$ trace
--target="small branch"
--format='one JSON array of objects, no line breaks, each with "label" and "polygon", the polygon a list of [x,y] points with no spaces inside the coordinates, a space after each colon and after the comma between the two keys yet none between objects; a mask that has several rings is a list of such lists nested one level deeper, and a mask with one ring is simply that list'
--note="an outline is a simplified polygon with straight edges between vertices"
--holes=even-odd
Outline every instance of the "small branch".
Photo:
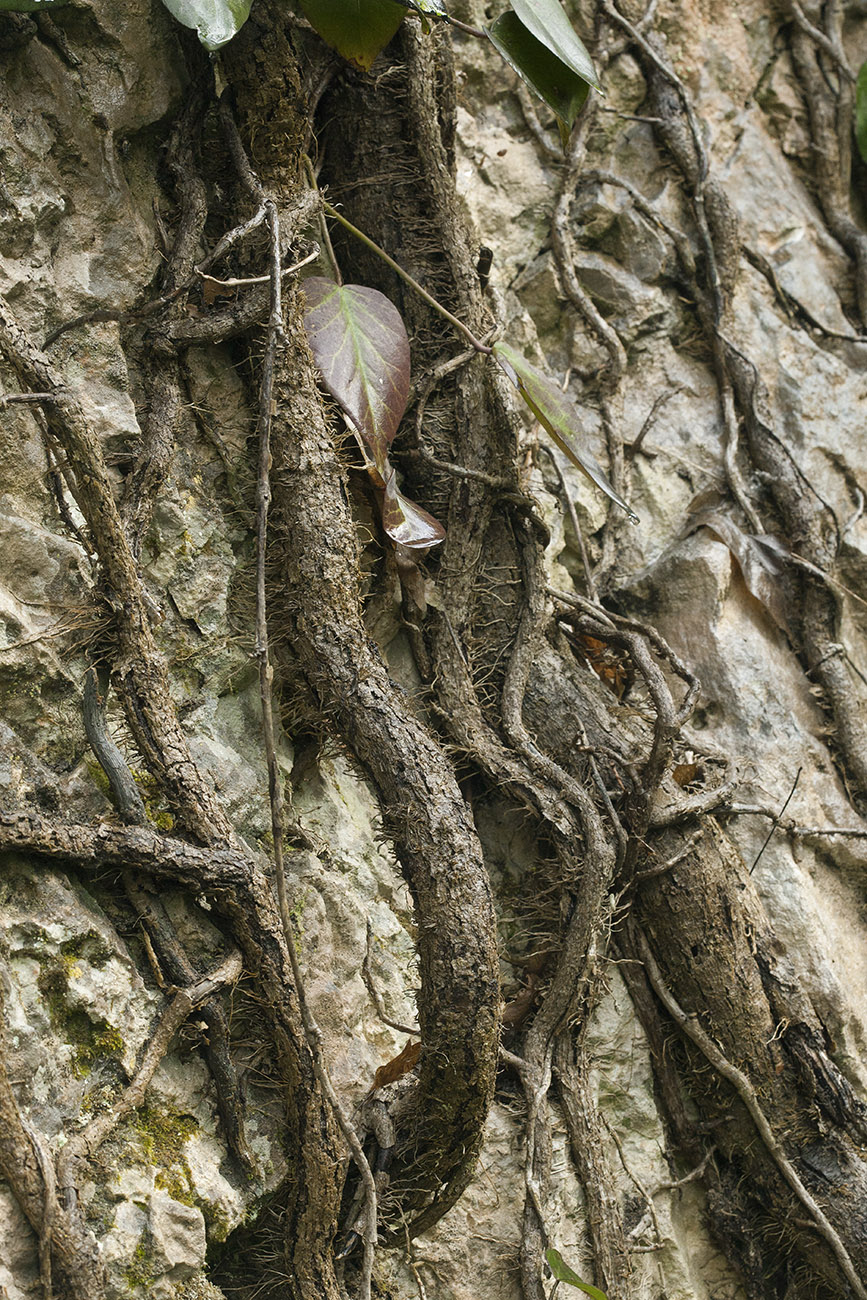
[{"label": "small branch", "polygon": [[52,404],[57,400],[55,393],[38,393],[29,392],[25,393],[17,393],[0,396],[0,411],[12,405],[31,405],[38,406],[44,404]]},{"label": "small branch", "polygon": [[34,1150],[44,1185],[43,1217],[39,1229],[39,1268],[44,1300],[53,1300],[51,1249],[54,1221],[57,1208],[56,1181],[56,1173],[53,1159],[41,1135],[26,1121],[21,1119]]},{"label": "small branch", "polygon": [[816,1228],[829,1245],[846,1279],[859,1300],[867,1300],[867,1292],[840,1237],[802,1181],[778,1142],[760,1105],[755,1091],[748,1077],[728,1060],[701,1026],[696,1015],[685,1012],[666,985],[644,934],[636,924],[635,929],[639,952],[651,986],[668,1013],[714,1068],[736,1091],[751,1117],[766,1148],[784,1181],[808,1211]]},{"label": "small branch", "polygon": [[566,507],[578,544],[585,576],[588,594],[591,600],[598,602],[599,597],[594,578],[585,540],[577,515],[574,502],[569,492],[561,466],[552,449],[545,444],[539,444],[538,450],[545,453],[553,466],[558,478],[561,498]]},{"label": "small branch", "polygon": [[660,806],[655,806],[651,811],[649,828],[657,829],[673,826],[696,817],[708,814],[722,808],[727,808],[730,797],[736,788],[736,781],[732,778],[710,789],[701,791],[690,797]]},{"label": "small branch", "polygon": [[485,31],[468,24],[449,15],[445,18],[449,25],[477,38],[485,39],[487,34]]},{"label": "small branch", "polygon": [[[219,291],[228,290],[270,283],[271,277],[270,273],[261,276],[246,278],[232,278],[223,280],[210,276],[199,270],[199,274],[203,283]],[[320,253],[317,246],[310,253],[299,261],[281,269],[281,276],[285,277],[296,272],[317,259]]]},{"label": "small branch", "polygon": [[726,811],[735,815],[755,815],[771,819],[786,833],[801,838],[838,836],[859,839],[867,839],[867,827],[813,826],[803,826],[791,821],[782,821],[782,815],[765,806],[731,803]]},{"label": "small branch", "polygon": [[177,992],[161,1017],[133,1079],[114,1104],[106,1111],[98,1115],[80,1132],[70,1137],[58,1156],[58,1180],[64,1192],[76,1186],[75,1171],[79,1161],[92,1156],[125,1116],[142,1105],[147,1088],[158,1066],[167,1053],[173,1036],[189,1017],[195,1007],[206,1001],[227,984],[235,983],[242,972],[243,964],[240,952],[234,949],[213,971],[202,977],[194,984]]},{"label": "small branch", "polygon": [[4,981],[0,979],[0,1171],[39,1239],[40,1274],[46,1300],[51,1296],[53,1272],[65,1300],[91,1300],[104,1294],[105,1274],[96,1240],[84,1224],[76,1202],[69,1203],[56,1197],[54,1171],[41,1139],[23,1120],[8,1074],[8,1050],[5,1031]]},{"label": "small branch", "polygon": [[264,189],[249,160],[230,107],[230,92],[227,87],[220,99],[219,116],[234,167],[243,186],[253,200],[259,204],[263,204],[266,198]]},{"label": "small branch", "polygon": [[[343,285],[343,280],[339,265],[331,239],[323,207],[319,206],[318,218],[322,240],[338,287]],[[310,157],[304,155],[304,166],[311,189],[319,195],[317,179]]]},{"label": "small branch", "polygon": [[706,1168],[716,1148],[711,1147],[706,1153],[701,1162],[685,1176],[677,1180],[664,1182],[659,1184],[651,1190],[650,1195],[655,1196],[663,1192],[676,1190],[703,1177]]},{"label": "small branch", "polygon": [[380,1019],[385,1024],[394,1029],[404,1033],[418,1037],[420,1036],[420,1030],[395,1021],[388,1016],[381,994],[374,981],[371,968],[371,952],[373,933],[372,923],[368,917],[365,956],[362,967],[362,977],[375,1006]]},{"label": "small branch", "polygon": [[696,847],[704,835],[704,828],[699,828],[675,855],[665,862],[635,874],[632,879],[632,884],[638,884],[667,872],[673,868],[688,857]]},{"label": "small branch", "polygon": [[742,245],[742,250],[747,260],[766,280],[791,319],[793,312],[802,317],[809,326],[828,338],[844,340],[863,346],[867,345],[867,334],[857,334],[851,331],[838,330],[824,324],[798,299],[781,284],[773,266],[762,254],[746,245]]},{"label": "small branch", "polygon": [[760,859],[768,845],[795,793],[803,768],[799,767],[795,779],[778,816],[776,816],[766,838],[754,860],[748,874],[752,875]]},{"label": "small branch", "polygon": [[849,83],[855,83],[855,77],[845,58],[836,44],[823,32],[811,23],[804,12],[798,0],[790,0],[790,6],[795,22],[810,38],[813,42],[829,55],[838,70]]},{"label": "small branch", "polygon": [[490,475],[480,470],[465,467],[438,459],[424,447],[420,446],[404,453],[405,456],[418,458],[433,468],[459,479],[470,480],[481,483],[503,493],[512,493],[518,499],[518,494],[514,492],[515,483],[502,477]]},{"label": "small branch", "polygon": [[645,419],[639,432],[633,441],[624,448],[624,453],[627,459],[632,459],[641,449],[645,438],[653,424],[657,412],[674,397],[684,391],[681,387],[676,387],[658,396],[653,403]]},{"label": "small branch", "polygon": [[96,668],[91,666],[86,670],[83,700],[83,718],[85,734],[93,752],[108,779],[119,813],[124,821],[131,824],[145,825],[148,820],[143,801],[123,755],[108,733],[104,713],[104,693],[107,687],[108,675],[106,671],[100,684]]}]

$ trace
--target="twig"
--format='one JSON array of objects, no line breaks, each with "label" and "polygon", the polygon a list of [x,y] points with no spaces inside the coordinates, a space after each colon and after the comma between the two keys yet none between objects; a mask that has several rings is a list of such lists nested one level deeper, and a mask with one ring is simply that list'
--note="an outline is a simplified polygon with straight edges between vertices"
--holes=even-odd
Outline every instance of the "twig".
[{"label": "twig", "polygon": [[565,504],[578,544],[584,570],[586,584],[589,597],[596,602],[599,598],[582,529],[581,529],[574,503],[568,489],[561,466],[552,449],[545,444],[539,444],[538,450],[545,453],[554,467],[559,482],[561,498]]},{"label": "twig", "polygon": [[[403,454],[409,457],[416,457],[435,469],[448,474],[456,478],[478,482],[504,493],[514,493],[515,483],[505,478],[491,475],[483,471],[465,467],[449,462],[440,460],[424,447],[420,446]],[[515,493],[516,499],[519,494]]]},{"label": "twig", "polygon": [[701,1162],[686,1175],[676,1180],[659,1183],[650,1193],[651,1197],[666,1191],[673,1191],[701,1178],[716,1148],[710,1147]]},{"label": "twig", "polygon": [[854,1293],[861,1300],[867,1300],[867,1292],[840,1237],[802,1181],[780,1145],[760,1105],[755,1091],[748,1077],[728,1060],[700,1025],[696,1015],[685,1012],[666,985],[644,934],[636,924],[635,929],[639,952],[650,983],[659,999],[686,1036],[695,1044],[718,1073],[732,1085],[749,1113],[768,1152],[785,1182],[809,1212],[815,1226],[829,1245]]},{"label": "twig", "polygon": [[[56,1198],[55,1178],[49,1154],[43,1147],[40,1137],[24,1122],[9,1079],[7,1064],[6,1020],[2,980],[0,980],[0,1171],[39,1239],[40,1274],[46,1298],[52,1292],[51,1273],[56,1273],[65,1300],[91,1300],[104,1294],[105,1274],[96,1240],[85,1225],[76,1203]],[[49,1263],[45,1254],[49,1249],[53,1258]]]},{"label": "twig", "polygon": [[446,20],[448,24],[468,34],[478,38],[485,39],[486,32],[453,17],[449,14]]},{"label": "twig", "polygon": [[658,410],[674,397],[684,391],[680,386],[660,394],[654,401],[645,419],[639,432],[633,441],[624,448],[624,453],[627,459],[632,459],[641,449],[643,442],[653,423]]},{"label": "twig", "polygon": [[34,1150],[44,1185],[43,1217],[39,1229],[39,1258],[40,1280],[43,1291],[43,1300],[53,1300],[51,1249],[54,1222],[57,1206],[56,1183],[56,1172],[52,1157],[42,1137],[27,1121],[21,1119]]},{"label": "twig", "polygon": [[26,393],[16,393],[0,396],[0,410],[12,405],[32,405],[53,404],[56,400],[56,395],[52,393],[38,393],[28,392]]},{"label": "twig", "polygon": [[[205,1052],[216,1090],[218,1109],[230,1149],[248,1175],[255,1171],[255,1162],[247,1146],[237,1073],[229,1049],[229,1029],[225,1011],[219,998],[213,997],[203,1002],[201,1014],[206,1025]],[[96,758],[108,778],[121,815],[127,823],[141,825],[148,824],[147,813],[124,756],[109,736],[104,717],[104,697],[108,679],[107,669],[99,682],[96,670],[91,666],[85,676],[83,717],[86,735]],[[179,943],[159,898],[148,895],[137,879],[138,874],[128,869],[122,873],[126,892],[143,925],[142,936],[148,956],[161,988],[165,986],[154,945],[172,983],[183,988],[195,987],[198,976]]]},{"label": "twig", "polygon": [[736,788],[736,781],[730,778],[719,785],[665,805],[652,807],[649,826],[656,829],[672,826],[727,806],[730,798]]},{"label": "twig", "polygon": [[408,1225],[405,1224],[406,1244],[406,1258],[414,1277],[419,1295],[419,1300],[427,1300],[427,1295],[425,1287],[416,1263],[409,1231]]},{"label": "twig", "polygon": [[814,837],[833,836],[867,839],[867,827],[813,826],[805,826],[792,822],[782,821],[782,815],[769,808],[759,805],[731,803],[726,811],[735,815],[755,815],[772,819],[785,833],[802,838]]},{"label": "twig", "polygon": [[[210,276],[199,270],[201,280],[206,284],[218,290],[233,289],[270,283],[270,273],[260,276],[245,278],[232,278],[223,280]],[[299,261],[281,269],[281,276],[285,277],[299,270],[317,259],[320,253],[317,246],[310,253]]]},{"label": "twig", "polygon": [[794,312],[803,317],[810,327],[829,338],[838,339],[862,345],[867,345],[867,334],[857,334],[851,331],[838,330],[824,324],[812,311],[781,284],[773,266],[762,254],[746,245],[742,245],[742,250],[746,258],[767,281],[778,298],[791,319]]},{"label": "twig", "polygon": [[749,874],[752,875],[760,859],[768,845],[780,822],[795,792],[803,768],[799,767],[794,781],[787,797],[777,817],[775,817],[772,825],[764,842],[750,868]]},{"label": "twig", "polygon": [[851,83],[855,81],[855,77],[845,58],[835,43],[823,32],[811,23],[804,12],[798,0],[790,0],[790,7],[796,23],[818,46],[828,54],[843,77]]},{"label": "twig", "polygon": [[372,921],[368,917],[367,926],[366,951],[362,967],[362,977],[375,1006],[380,1019],[385,1024],[398,1031],[415,1036],[420,1036],[420,1030],[403,1024],[392,1019],[387,1015],[382,996],[374,981],[371,968],[371,946],[373,935]]},{"label": "twig", "polygon": [[638,884],[667,872],[688,857],[704,835],[704,827],[693,833],[693,834],[676,854],[665,862],[635,874],[632,879],[632,884]]},{"label": "twig", "polygon": [[101,683],[96,669],[92,665],[86,670],[83,698],[83,718],[85,734],[93,752],[108,779],[118,810],[126,823],[145,824],[148,819],[143,801],[123,755],[108,733],[104,713],[104,696],[108,683],[108,670],[103,670]]},{"label": "twig", "polygon": [[[318,222],[323,242],[336,282],[339,286],[343,284],[343,280],[339,265],[329,232],[324,210],[320,205],[318,213]],[[304,165],[309,184],[314,192],[319,193],[316,174],[309,156],[304,155]]]},{"label": "twig", "polygon": [[196,983],[177,992],[160,1018],[132,1081],[108,1110],[94,1117],[82,1131],[71,1136],[58,1157],[58,1180],[63,1191],[75,1186],[75,1169],[78,1162],[94,1153],[127,1114],[141,1106],[148,1086],[157,1068],[167,1052],[174,1035],[198,1004],[206,1001],[227,984],[236,982],[244,967],[239,950],[232,950],[213,971],[200,978]]}]

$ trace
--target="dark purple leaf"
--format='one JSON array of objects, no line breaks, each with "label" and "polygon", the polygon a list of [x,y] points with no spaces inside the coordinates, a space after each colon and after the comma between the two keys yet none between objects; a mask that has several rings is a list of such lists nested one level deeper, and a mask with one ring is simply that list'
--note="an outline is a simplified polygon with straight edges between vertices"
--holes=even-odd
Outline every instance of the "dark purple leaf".
[{"label": "dark purple leaf", "polygon": [[410,376],[410,350],[405,328],[398,309],[380,292],[360,285],[339,285],[320,277],[312,277],[303,284],[308,307],[304,320],[309,344],[325,386],[361,434],[382,474],[388,447],[398,427],[408,399]]}]

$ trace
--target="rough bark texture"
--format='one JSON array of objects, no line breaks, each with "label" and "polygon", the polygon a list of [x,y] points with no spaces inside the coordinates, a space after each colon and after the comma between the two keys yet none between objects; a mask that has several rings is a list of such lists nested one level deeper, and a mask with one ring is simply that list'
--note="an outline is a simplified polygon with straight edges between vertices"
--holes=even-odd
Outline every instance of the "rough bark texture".
[{"label": "rough bark texture", "polygon": [[[278,0],[262,0],[215,64],[165,10],[93,2],[33,17],[0,14],[0,434],[0,989],[0,1296],[253,1300],[259,1296],[530,1300],[550,1298],[549,1246],[612,1300],[846,1300],[867,1295],[867,1147],[864,888],[867,776],[863,425],[867,246],[863,165],[852,150],[853,77],[867,54],[862,7],[749,0],[734,12],[693,1],[576,0],[565,7],[596,60],[608,97],[590,97],[564,157],[551,122],[484,40],[409,16],[368,73],[349,67]],[[581,436],[642,520],[636,529],[539,437],[505,377],[372,252],[341,229],[331,232],[343,280],[379,288],[400,307],[411,341],[414,388],[391,454],[405,492],[445,524],[446,540],[412,566],[388,544],[360,458],[320,388],[304,330],[302,281],[234,286],[295,262],[326,275],[318,189],[480,338],[502,335],[570,394]],[[264,607],[250,579],[258,506],[268,505]],[[259,687],[279,701],[280,735],[262,740]],[[276,907],[275,825],[285,861],[289,928]],[[453,1],[454,16],[477,27],[492,17],[479,0]],[[350,1111],[371,1172],[343,1148]],[[376,1186],[377,1242],[366,1226]]]}]

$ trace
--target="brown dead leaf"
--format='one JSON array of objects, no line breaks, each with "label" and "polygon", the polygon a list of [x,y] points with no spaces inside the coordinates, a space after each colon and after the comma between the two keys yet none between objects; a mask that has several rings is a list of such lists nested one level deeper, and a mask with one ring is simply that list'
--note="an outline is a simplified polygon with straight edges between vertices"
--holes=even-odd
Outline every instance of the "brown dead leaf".
[{"label": "brown dead leaf", "polygon": [[750,594],[761,603],[778,627],[786,633],[790,634],[786,608],[786,598],[782,580],[786,566],[787,550],[773,535],[756,536],[744,533],[730,517],[715,509],[703,509],[692,515],[681,535],[685,537],[700,527],[707,527],[727,546],[737,563]]},{"label": "brown dead leaf", "polygon": [[681,763],[674,766],[672,773],[675,782],[682,787],[688,786],[695,781],[701,778],[703,774],[703,770],[700,764],[693,762],[688,763]]},{"label": "brown dead leaf", "polygon": [[574,638],[575,645],[579,648],[592,671],[611,689],[618,699],[622,698],[630,683],[630,674],[620,655],[604,641],[586,633],[577,633]]},{"label": "brown dead leaf", "polygon": [[408,1040],[404,1048],[396,1057],[377,1069],[374,1078],[373,1089],[379,1089],[397,1081],[411,1071],[419,1060],[421,1049],[421,1041]]}]

